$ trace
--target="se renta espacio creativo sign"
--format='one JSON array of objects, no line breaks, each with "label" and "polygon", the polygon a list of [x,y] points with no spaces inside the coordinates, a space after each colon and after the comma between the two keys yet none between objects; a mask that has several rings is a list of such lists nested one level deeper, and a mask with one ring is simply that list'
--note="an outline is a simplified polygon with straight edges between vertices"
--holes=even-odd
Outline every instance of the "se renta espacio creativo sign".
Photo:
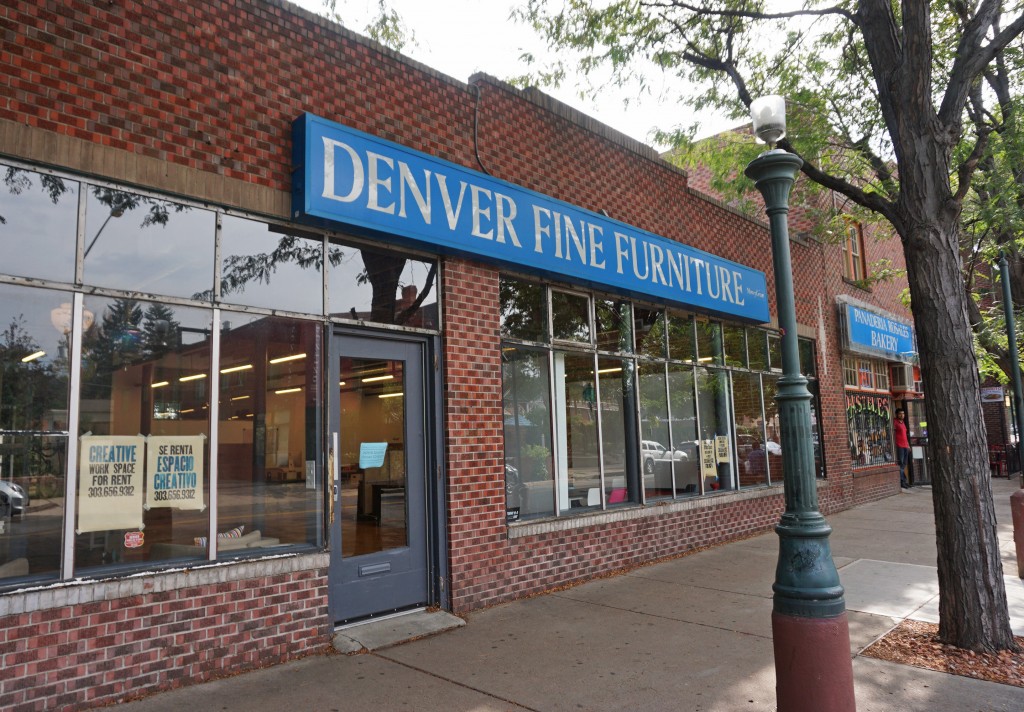
[{"label": "se renta espacio creativo sign", "polygon": [[362,234],[394,236],[397,241],[447,253],[463,255],[597,288],[674,304],[753,323],[765,323],[770,319],[764,273],[527,189],[306,113],[293,122],[293,219],[332,230],[342,225]]}]

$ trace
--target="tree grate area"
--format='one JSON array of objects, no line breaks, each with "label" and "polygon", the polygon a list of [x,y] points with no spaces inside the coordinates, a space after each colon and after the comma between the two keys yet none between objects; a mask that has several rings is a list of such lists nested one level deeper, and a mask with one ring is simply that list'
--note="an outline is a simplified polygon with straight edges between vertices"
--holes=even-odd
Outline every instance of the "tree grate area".
[{"label": "tree grate area", "polygon": [[906,620],[866,649],[863,654],[870,657],[945,673],[1016,686],[1024,688],[1024,636],[1014,636],[1019,652],[1003,651],[995,653],[976,652],[941,643],[938,639],[938,624]]}]

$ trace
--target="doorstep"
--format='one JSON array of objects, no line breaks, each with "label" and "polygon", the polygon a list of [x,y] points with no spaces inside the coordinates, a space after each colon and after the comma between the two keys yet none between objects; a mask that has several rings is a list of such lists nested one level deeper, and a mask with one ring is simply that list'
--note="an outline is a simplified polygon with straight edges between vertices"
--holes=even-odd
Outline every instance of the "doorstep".
[{"label": "doorstep", "polygon": [[372,651],[411,641],[466,625],[464,620],[448,612],[437,610],[419,610],[376,620],[371,620],[337,629],[332,640],[333,647],[338,651],[345,654],[353,654],[365,651]]}]

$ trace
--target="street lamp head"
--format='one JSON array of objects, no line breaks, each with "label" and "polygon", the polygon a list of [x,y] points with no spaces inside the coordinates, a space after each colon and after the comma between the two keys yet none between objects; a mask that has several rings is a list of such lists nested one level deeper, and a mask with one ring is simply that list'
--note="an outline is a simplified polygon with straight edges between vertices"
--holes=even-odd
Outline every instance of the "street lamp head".
[{"label": "street lamp head", "polygon": [[786,136],[785,99],[778,95],[769,95],[753,100],[750,105],[750,111],[753,124],[753,130],[758,140],[771,146]]}]

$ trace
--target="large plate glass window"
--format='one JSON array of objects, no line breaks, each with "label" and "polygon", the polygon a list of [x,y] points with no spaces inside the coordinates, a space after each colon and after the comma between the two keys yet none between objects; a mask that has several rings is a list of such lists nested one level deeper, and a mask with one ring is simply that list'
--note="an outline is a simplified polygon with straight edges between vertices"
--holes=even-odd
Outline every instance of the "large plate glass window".
[{"label": "large plate glass window", "polygon": [[[301,236],[275,225],[230,215],[221,215],[220,249],[221,271],[220,302],[287,311],[317,314],[323,314],[323,240],[319,237]],[[336,255],[340,250],[333,247],[331,254]]]},{"label": "large plate glass window", "polygon": [[699,436],[695,394],[694,367],[687,365],[669,362],[667,369],[669,395],[671,442],[666,444],[672,453],[672,460],[675,479],[675,495],[680,496],[699,495],[702,491],[701,462],[701,445]]},{"label": "large plate glass window", "polygon": [[89,190],[85,222],[84,281],[87,285],[151,294],[208,300],[213,286],[215,231],[215,212],[115,188],[92,186]]},{"label": "large plate glass window", "polygon": [[638,366],[639,373],[638,380],[640,403],[641,462],[645,495],[649,499],[673,496],[672,468],[671,459],[664,456],[670,451],[665,444],[671,443],[667,388],[664,362],[653,363],[641,362]]},{"label": "large plate glass window", "polygon": [[222,312],[221,357],[218,372],[219,421],[218,426],[218,558],[254,553],[266,553],[271,548],[286,545],[314,544],[319,541],[322,521],[322,498],[316,466],[321,398],[318,375],[322,366],[322,331],[317,322],[226,312]]},{"label": "large plate glass window", "polygon": [[505,346],[502,351],[503,398],[506,495],[507,516],[510,521],[553,515],[555,506],[551,432],[550,376],[547,352]]},{"label": "large plate glass window", "polygon": [[705,490],[731,490],[736,488],[733,473],[731,447],[732,435],[730,407],[731,401],[728,372],[715,369],[697,368],[697,378],[698,407],[700,427],[700,451],[701,473]]},{"label": "large plate glass window", "polygon": [[640,500],[635,487],[637,479],[633,470],[635,465],[626,454],[636,450],[636,407],[634,395],[634,361],[607,357],[599,357],[597,370],[600,401],[601,446],[604,475],[604,492],[607,504],[611,505]]},{"label": "large plate glass window", "polygon": [[552,290],[551,299],[551,309],[553,329],[553,336],[555,340],[575,342],[585,344],[591,343],[590,299],[586,296]]},{"label": "large plate glass window", "polygon": [[[19,578],[43,579],[57,577],[61,563],[65,473],[68,453],[69,361],[70,339],[70,293],[0,285],[0,586]],[[68,308],[66,321],[62,305]]]},{"label": "large plate glass window", "polygon": [[594,362],[594,357],[589,354],[554,352],[555,413],[555,442],[558,497],[560,511],[565,511],[574,506],[601,506],[601,489],[600,455],[598,434],[597,395]]},{"label": "large plate glass window", "polygon": [[501,336],[507,338],[535,342],[547,342],[547,310],[546,291],[543,285],[507,277],[502,277],[500,283],[501,321]]},{"label": "large plate glass window", "polygon": [[437,263],[397,252],[377,250],[364,246],[356,246],[339,242],[332,238],[328,248],[328,271],[329,309],[332,317],[391,325],[429,329],[436,329],[439,325],[437,302]]},{"label": "large plate glass window", "polygon": [[0,188],[0,264],[5,274],[72,283],[75,277],[76,241],[79,183],[73,180],[6,165],[0,164],[0,174],[3,178],[3,184]]},{"label": "large plate glass window", "polygon": [[205,539],[209,532],[209,412],[211,393],[212,310],[121,298],[87,297],[84,307],[94,320],[83,339],[81,375],[75,572],[86,573],[111,563],[137,563],[177,558],[204,558],[207,554]]},{"label": "large plate glass window", "polygon": [[736,428],[736,436],[735,449],[741,486],[752,486],[768,484],[767,456],[760,376],[751,373],[737,372],[733,374],[733,405]]},{"label": "large plate glass window", "polygon": [[721,365],[723,361],[722,327],[720,323],[701,319],[696,321],[697,345],[697,359],[701,364],[710,365]]},{"label": "large plate glass window", "polygon": [[636,341],[636,346],[635,350],[638,355],[654,358],[665,358],[665,317],[663,311],[643,307],[635,306],[633,310],[634,316],[634,329]]}]

